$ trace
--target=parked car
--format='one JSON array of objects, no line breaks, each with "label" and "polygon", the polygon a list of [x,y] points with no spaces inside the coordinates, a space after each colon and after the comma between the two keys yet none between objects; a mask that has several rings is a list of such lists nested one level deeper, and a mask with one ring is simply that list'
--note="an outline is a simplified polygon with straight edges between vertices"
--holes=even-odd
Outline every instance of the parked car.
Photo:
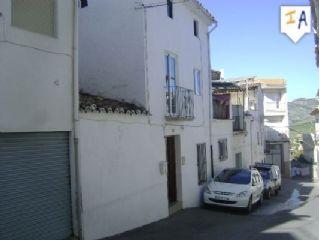
[{"label": "parked car", "polygon": [[279,167],[279,166],[273,164],[263,163],[256,163],[254,167],[255,168],[259,171],[261,176],[262,176],[264,183],[264,192],[266,199],[270,199],[272,194],[277,195],[278,195],[278,193],[281,189],[281,173]]},{"label": "parked car", "polygon": [[227,168],[222,171],[210,182],[207,185],[204,192],[204,203],[207,205],[214,205],[246,209],[247,213],[250,213],[252,209],[252,205],[258,203],[261,205],[263,201],[263,180],[261,177],[259,172],[255,169],[245,169]]}]

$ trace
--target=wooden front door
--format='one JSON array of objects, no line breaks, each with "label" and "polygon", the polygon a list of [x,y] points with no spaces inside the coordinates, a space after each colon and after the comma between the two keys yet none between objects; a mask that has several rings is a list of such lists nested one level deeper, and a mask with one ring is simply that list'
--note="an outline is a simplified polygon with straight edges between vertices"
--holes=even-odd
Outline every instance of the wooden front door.
[{"label": "wooden front door", "polygon": [[167,154],[168,170],[167,178],[168,190],[168,196],[169,204],[175,203],[177,200],[177,193],[176,174],[176,166],[175,147],[175,138],[173,137],[167,137],[167,141],[166,142],[167,147],[166,149],[167,151],[166,156]]}]

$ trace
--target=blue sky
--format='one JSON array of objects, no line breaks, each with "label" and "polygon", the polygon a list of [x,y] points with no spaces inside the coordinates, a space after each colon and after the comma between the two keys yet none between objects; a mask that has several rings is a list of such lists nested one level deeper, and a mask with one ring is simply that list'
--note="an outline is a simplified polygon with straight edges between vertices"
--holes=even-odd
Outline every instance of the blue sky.
[{"label": "blue sky", "polygon": [[212,67],[218,70],[224,68],[225,78],[245,76],[272,77],[281,77],[287,80],[287,84],[288,100],[304,97],[309,98],[314,97],[318,88],[318,70],[315,63],[314,42],[314,38],[313,34],[305,35],[296,45],[285,35],[280,32],[280,5],[309,5],[309,0],[294,0],[288,1],[266,0],[262,1],[254,0],[243,0],[239,1],[229,0],[200,0],[207,9],[214,15],[218,22],[218,26],[211,35],[211,55]]}]

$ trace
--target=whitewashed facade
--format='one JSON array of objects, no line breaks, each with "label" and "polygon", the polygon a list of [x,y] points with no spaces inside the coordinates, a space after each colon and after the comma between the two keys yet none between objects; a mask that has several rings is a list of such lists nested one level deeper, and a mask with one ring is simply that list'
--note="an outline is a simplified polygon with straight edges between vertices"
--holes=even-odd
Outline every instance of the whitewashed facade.
[{"label": "whitewashed facade", "polygon": [[248,122],[247,125],[248,134],[247,139],[247,145],[250,146],[250,149],[246,148],[249,152],[247,156],[251,156],[247,158],[251,160],[250,166],[257,162],[265,162],[265,155],[264,151],[265,147],[264,117],[264,100],[261,85],[260,83],[254,83],[254,78],[245,78],[236,82],[245,90],[245,110]]},{"label": "whitewashed facade", "polygon": [[[64,239],[74,235],[78,235],[78,225],[76,195],[76,173],[74,141],[74,121],[78,106],[77,99],[77,17],[78,1],[50,0],[45,1],[35,0],[26,1],[16,0],[1,0],[0,5],[0,109],[0,167],[2,171],[0,175],[0,188],[5,190],[6,194],[2,194],[0,198],[0,211],[4,214],[0,225],[1,239],[17,239],[21,238],[38,239]],[[24,187],[22,191],[15,191],[20,188]],[[4,202],[10,204],[6,206]]]},{"label": "whitewashed facade", "polygon": [[[213,103],[213,119],[211,122],[213,151],[214,167],[215,174],[219,173],[224,167],[237,167],[248,168],[258,162],[263,162],[265,159],[264,146],[263,97],[260,84],[254,84],[251,78],[240,78],[236,79],[229,79],[221,81],[213,81],[213,102],[215,98],[215,94],[230,95],[230,103],[228,107],[229,111],[228,116],[216,116],[217,107]],[[228,157],[221,159],[219,155],[219,140],[227,138],[228,146]],[[235,123],[240,114],[243,123],[239,124]],[[241,115],[237,110],[236,105],[240,105]]]},{"label": "whitewashed facade", "polygon": [[79,75],[80,89],[84,92],[106,98],[111,98],[132,103],[146,110],[147,114],[137,114],[99,113],[95,111],[82,112],[80,116],[79,143],[79,161],[81,166],[82,214],[84,239],[95,239],[113,235],[164,218],[178,209],[199,206],[202,188],[210,176],[209,99],[211,98],[209,88],[209,51],[208,28],[213,22],[212,16],[195,0],[172,5],[172,13],[166,4],[155,6],[153,1],[145,0],[141,4],[131,0],[115,0],[103,1],[91,0],[88,7],[81,10],[79,21]]},{"label": "whitewashed facade", "polygon": [[287,93],[286,92],[286,81],[283,79],[260,79],[256,78],[254,82],[260,83],[261,85],[264,98],[264,121],[265,129],[266,151],[266,161],[269,162],[274,163],[280,166],[283,175],[290,177],[291,173],[290,154],[289,127],[288,118]]},{"label": "whitewashed facade", "polygon": [[247,125],[249,119],[245,116],[244,105],[244,91],[241,87],[234,83],[229,81],[214,80],[212,83],[212,97],[213,115],[211,121],[211,139],[213,154],[213,160],[214,176],[225,168],[235,167],[240,168],[248,168],[251,162],[250,155],[249,156],[250,143],[247,138],[248,134]]}]

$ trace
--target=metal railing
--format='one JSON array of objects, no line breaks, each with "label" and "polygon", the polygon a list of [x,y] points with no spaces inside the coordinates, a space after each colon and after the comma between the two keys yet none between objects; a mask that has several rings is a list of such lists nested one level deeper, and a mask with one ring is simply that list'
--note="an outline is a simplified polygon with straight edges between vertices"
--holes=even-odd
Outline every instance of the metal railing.
[{"label": "metal railing", "polygon": [[194,117],[194,91],[192,90],[177,86],[167,86],[165,87],[166,91],[166,118],[173,119],[182,119],[186,120],[193,119]]}]

